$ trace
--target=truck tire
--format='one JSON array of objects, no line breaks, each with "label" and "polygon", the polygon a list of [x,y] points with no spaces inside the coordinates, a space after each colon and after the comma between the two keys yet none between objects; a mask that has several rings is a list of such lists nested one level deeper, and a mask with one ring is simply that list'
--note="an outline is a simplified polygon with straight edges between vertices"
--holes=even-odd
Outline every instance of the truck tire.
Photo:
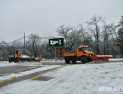
[{"label": "truck tire", "polygon": [[14,62],[19,62],[18,57],[17,59],[16,57]]},{"label": "truck tire", "polygon": [[82,56],[84,57],[81,57],[81,63],[84,64],[88,62],[88,58],[86,56]]},{"label": "truck tire", "polygon": [[10,59],[9,57],[9,63],[13,62],[12,61],[11,57]]},{"label": "truck tire", "polygon": [[76,60],[72,60],[72,64],[76,64]]},{"label": "truck tire", "polygon": [[66,64],[70,64],[70,58],[69,57],[65,57],[65,62]]},{"label": "truck tire", "polygon": [[9,63],[13,62],[14,60],[14,58],[9,58]]}]

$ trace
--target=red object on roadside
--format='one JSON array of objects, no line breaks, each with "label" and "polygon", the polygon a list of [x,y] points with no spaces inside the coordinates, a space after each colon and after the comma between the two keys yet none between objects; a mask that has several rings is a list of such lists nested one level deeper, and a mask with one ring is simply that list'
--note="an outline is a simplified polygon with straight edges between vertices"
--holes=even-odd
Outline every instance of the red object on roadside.
[{"label": "red object on roadside", "polygon": [[56,57],[58,58],[63,57],[63,53],[68,51],[68,47],[60,47],[56,48]]},{"label": "red object on roadside", "polygon": [[35,61],[40,62],[41,60],[41,58],[35,58]]}]

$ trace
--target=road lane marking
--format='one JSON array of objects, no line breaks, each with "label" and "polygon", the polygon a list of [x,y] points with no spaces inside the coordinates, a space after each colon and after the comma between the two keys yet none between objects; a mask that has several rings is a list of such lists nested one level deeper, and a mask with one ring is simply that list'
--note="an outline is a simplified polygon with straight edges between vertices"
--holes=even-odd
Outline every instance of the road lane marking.
[{"label": "road lane marking", "polygon": [[2,83],[12,80],[25,76],[27,75],[23,75],[21,76],[15,77],[8,79],[1,81],[0,82],[1,83]]},{"label": "road lane marking", "polygon": [[30,79],[27,80],[32,80],[37,78],[43,75],[51,72],[56,70],[57,69],[62,68],[60,67],[57,68],[52,70],[39,75],[34,77]]},{"label": "road lane marking", "polygon": [[63,65],[65,66],[69,65],[67,64]]},{"label": "road lane marking", "polygon": [[[59,67],[50,71],[46,72],[47,73],[40,74],[40,76],[39,75],[35,77],[33,77],[33,79],[32,78],[30,79],[23,80],[22,82],[31,80],[35,79],[37,77],[38,77],[43,76],[41,75],[57,70],[55,69],[63,68],[61,67],[63,66]],[[0,82],[1,83],[2,83],[12,80],[25,76],[27,75],[23,75],[21,76],[15,77],[1,81]],[[0,90],[0,92],[4,91],[10,88],[12,86],[7,86],[9,87],[6,87]],[[59,77],[54,78],[57,79]]]},{"label": "road lane marking", "polygon": [[[27,75],[21,75],[23,76],[13,77],[12,78],[1,81],[0,82],[1,83],[2,83],[16,79]],[[57,68],[52,70],[45,73],[39,75],[30,79],[27,80],[32,80],[37,78],[45,74],[53,71],[57,69],[62,68],[60,67]]]}]

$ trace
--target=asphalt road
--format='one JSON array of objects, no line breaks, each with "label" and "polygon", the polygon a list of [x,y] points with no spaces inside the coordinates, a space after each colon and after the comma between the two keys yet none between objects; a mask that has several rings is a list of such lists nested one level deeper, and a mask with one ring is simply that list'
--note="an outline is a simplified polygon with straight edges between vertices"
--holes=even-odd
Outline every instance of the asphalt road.
[{"label": "asphalt road", "polygon": [[[0,67],[0,76],[5,76],[10,74],[13,73],[23,72],[29,70],[41,67],[44,67],[39,65],[40,66],[34,66],[30,65],[32,66],[29,66],[25,65],[27,66],[20,65],[18,66],[10,66],[4,67]],[[60,63],[56,62],[41,62],[43,66],[44,65],[65,65],[65,63],[63,62],[58,62]]]},{"label": "asphalt road", "polygon": [[58,68],[53,68],[51,69],[50,69],[38,72],[26,75],[24,75],[17,77],[8,79],[1,81],[0,82],[0,88],[4,86],[12,84],[18,82],[25,80],[41,80],[46,81],[53,78],[49,77],[50,76],[41,76],[44,74],[55,70]]},{"label": "asphalt road", "polygon": [[4,76],[8,75],[12,73],[16,73],[25,71],[37,68],[41,67],[39,66],[9,66],[7,67],[0,67],[0,76]]},{"label": "asphalt road", "polygon": [[[7,85],[15,83],[20,81],[27,80],[34,80],[32,79],[39,80],[44,80],[45,81],[53,78],[49,77],[39,76],[41,75],[54,70],[58,68],[53,68],[51,69],[50,69],[34,73],[26,75],[23,75],[18,77],[2,80],[4,81],[0,81],[0,88]],[[0,67],[0,76],[4,76],[9,75],[13,73],[17,73],[16,74],[20,72],[23,72],[28,70],[35,69],[40,67],[44,67],[42,66],[9,66],[7,67]],[[61,63],[55,62],[42,62],[42,65],[60,65],[62,66],[67,65],[63,62],[59,62]],[[40,77],[37,77],[38,76]]]}]

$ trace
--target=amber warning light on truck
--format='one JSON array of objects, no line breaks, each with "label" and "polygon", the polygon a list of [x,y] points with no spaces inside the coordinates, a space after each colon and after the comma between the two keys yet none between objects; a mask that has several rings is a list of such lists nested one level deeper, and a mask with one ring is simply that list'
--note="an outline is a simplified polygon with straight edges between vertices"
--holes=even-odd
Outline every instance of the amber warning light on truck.
[{"label": "amber warning light on truck", "polygon": [[62,38],[56,38],[52,39],[49,39],[49,46],[64,46],[64,39]]}]

